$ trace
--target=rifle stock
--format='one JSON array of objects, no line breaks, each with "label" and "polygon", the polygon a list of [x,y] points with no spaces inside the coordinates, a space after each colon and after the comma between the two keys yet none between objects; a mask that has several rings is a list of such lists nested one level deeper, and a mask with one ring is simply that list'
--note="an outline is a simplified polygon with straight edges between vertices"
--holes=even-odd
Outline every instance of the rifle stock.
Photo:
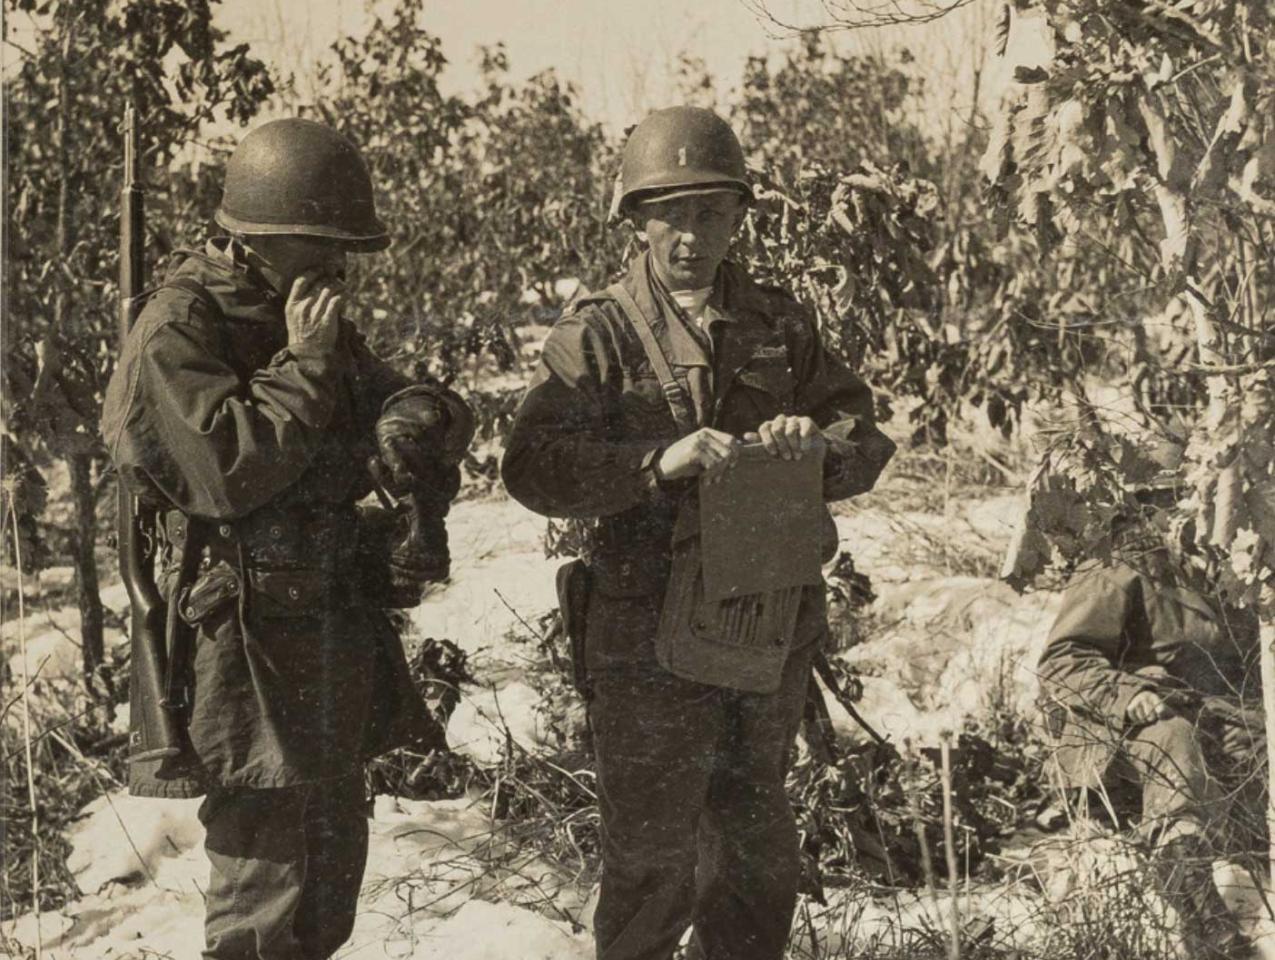
[{"label": "rifle stock", "polygon": [[[130,493],[122,479],[118,483],[118,537],[121,571],[130,602],[130,762],[174,757],[181,753],[183,740],[182,716],[165,705],[165,681],[167,666],[165,603],[156,585],[155,564],[158,545],[155,510]],[[138,182],[138,162],[136,146],[136,115],[131,105],[126,108],[124,123],[124,178],[121,194],[120,249],[120,350],[136,319],[144,277],[144,192]]]}]

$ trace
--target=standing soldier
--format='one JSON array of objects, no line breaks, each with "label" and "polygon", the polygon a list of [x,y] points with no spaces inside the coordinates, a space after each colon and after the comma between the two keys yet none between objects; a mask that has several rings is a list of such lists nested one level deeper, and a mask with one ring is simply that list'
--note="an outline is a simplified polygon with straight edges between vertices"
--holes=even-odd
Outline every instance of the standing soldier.
[{"label": "standing soldier", "polygon": [[[759,284],[725,255],[752,199],[739,142],[726,122],[707,110],[677,107],[652,113],[634,130],[624,149],[620,205],[647,243],[620,283],[578,303],[555,325],[516,418],[502,468],[510,494],[533,510],[554,517],[595,518],[588,588],[563,592],[586,597],[585,649],[603,831],[603,879],[594,928],[601,960],[660,960],[670,957],[689,925],[698,949],[709,958],[779,958],[783,954],[796,901],[799,869],[798,836],[784,786],[788,759],[801,718],[813,651],[827,630],[823,584],[801,588],[777,605],[772,594],[741,598],[755,616],[751,643],[694,615],[704,606],[697,557],[697,478],[717,475],[738,458],[741,440],[760,441],[771,456],[790,460],[823,455],[823,498],[833,501],[869,490],[895,448],[874,426],[872,396],[865,384],[824,350],[810,315],[783,290]],[[706,680],[668,669],[667,648],[697,644]]]},{"label": "standing soldier", "polygon": [[[216,960],[311,960],[329,957],[350,935],[367,852],[367,806],[362,761],[397,744],[440,745],[442,736],[411,686],[400,641],[378,602],[405,605],[427,580],[446,576],[447,548],[443,518],[460,482],[457,464],[472,434],[472,420],[460,397],[434,385],[411,385],[372,355],[354,326],[341,318],[347,253],[383,250],[390,241],[375,213],[369,173],[356,147],[323,124],[291,118],[264,124],[246,135],[229,161],[218,223],[228,232],[180,259],[150,299],[128,337],[106,395],[102,430],[123,482],[157,517],[157,585],[167,604],[170,706],[183,703],[184,748],[178,757],[132,764],[131,792],[148,796],[206,796],[199,810],[212,871],[206,894],[206,959]],[[385,487],[416,507],[411,541],[393,551],[393,520],[374,524],[357,502],[372,490],[369,464],[377,465]],[[364,576],[374,566],[383,574],[375,584]],[[133,703],[134,717],[154,704]]]},{"label": "standing soldier", "polygon": [[[1039,664],[1043,711],[1054,747],[1053,760],[1065,788],[1105,791],[1118,800],[1128,796],[1140,814],[1139,833],[1149,849],[1157,890],[1179,916],[1188,957],[1235,960],[1256,955],[1213,883],[1212,862],[1217,854],[1245,854],[1254,862],[1265,852],[1263,781],[1260,765],[1265,756],[1262,713],[1256,617],[1230,606],[1207,587],[1209,577],[1196,555],[1168,544],[1138,521],[1125,518],[1116,532],[1116,560],[1082,566],[1069,584]],[[1151,451],[1167,468],[1160,478],[1136,493],[1144,507],[1172,507],[1180,446],[1165,443]]]}]

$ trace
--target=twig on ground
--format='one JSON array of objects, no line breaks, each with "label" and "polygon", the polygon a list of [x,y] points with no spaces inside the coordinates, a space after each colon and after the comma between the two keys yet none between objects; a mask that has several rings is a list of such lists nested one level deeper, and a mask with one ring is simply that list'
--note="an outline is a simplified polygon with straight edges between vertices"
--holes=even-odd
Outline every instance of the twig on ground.
[{"label": "twig on ground", "polygon": [[950,903],[951,937],[949,948],[949,960],[960,960],[961,952],[961,923],[959,909],[957,863],[954,840],[952,794],[951,755],[951,734],[945,731],[940,740],[941,769],[940,771],[943,801],[943,829],[945,854],[947,866]]},{"label": "twig on ground", "polygon": [[511,605],[498,588],[493,588],[496,595],[501,602],[515,617],[524,627],[537,637],[540,642],[545,642],[545,638],[542,632],[533,626]]}]

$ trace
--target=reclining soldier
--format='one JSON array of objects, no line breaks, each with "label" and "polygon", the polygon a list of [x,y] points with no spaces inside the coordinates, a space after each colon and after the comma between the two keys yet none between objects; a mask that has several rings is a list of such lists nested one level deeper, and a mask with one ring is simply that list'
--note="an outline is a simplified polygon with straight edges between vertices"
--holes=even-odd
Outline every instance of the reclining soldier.
[{"label": "reclining soldier", "polygon": [[[183,255],[148,301],[128,339],[106,395],[102,430],[122,479],[133,493],[160,511],[159,587],[192,645],[189,673],[178,678],[187,688],[186,748],[179,758],[131,765],[131,792],[147,796],[206,796],[199,810],[212,871],[206,894],[206,959],[216,960],[315,960],[331,956],[351,934],[369,834],[362,762],[381,751],[409,743],[423,749],[443,745],[442,734],[412,687],[400,640],[379,604],[402,606],[419,599],[425,581],[446,577],[448,559],[444,517],[460,483],[458,465],[472,435],[472,418],[460,397],[433,384],[411,384],[373,355],[354,326],[342,318],[346,255],[383,250],[390,240],[375,212],[369,173],[355,145],[324,125],[292,118],[264,124],[246,135],[229,161],[217,223],[228,232]],[[355,505],[372,491],[371,462],[391,496],[414,505],[414,517],[382,516]]]},{"label": "reclining soldier", "polygon": [[[1053,759],[1065,787],[1103,793],[1119,814],[1129,794],[1140,808],[1139,835],[1149,848],[1157,889],[1178,915],[1190,958],[1242,958],[1256,955],[1214,885],[1211,862],[1223,855],[1259,860],[1266,851],[1261,763],[1265,756],[1256,619],[1231,606],[1211,589],[1205,567],[1189,548],[1149,539],[1146,525],[1133,520],[1117,536],[1117,560],[1084,565],[1071,580],[1039,663],[1043,708],[1054,749]],[[1136,494],[1143,505],[1171,505],[1174,499],[1171,474]],[[1168,453],[1166,463],[1180,460],[1179,448]]]},{"label": "reclining soldier", "polygon": [[[578,301],[554,326],[512,429],[501,472],[510,493],[531,509],[551,517],[595,518],[584,634],[603,838],[603,873],[594,929],[600,960],[666,960],[692,925],[695,948],[709,958],[781,958],[798,896],[798,834],[784,786],[790,751],[801,719],[813,652],[827,630],[823,584],[737,598],[734,623],[752,623],[751,633],[724,627],[720,607],[704,614],[695,522],[699,476],[717,477],[737,460],[742,442],[760,443],[775,458],[822,457],[824,499],[846,498],[870,489],[895,447],[875,426],[870,389],[823,348],[810,314],[781,289],[760,284],[725,256],[753,198],[739,142],[728,125],[710,111],[679,106],[650,114],[632,133],[623,151],[620,205],[647,244],[618,285]],[[667,670],[661,644],[696,645],[704,672]]]}]

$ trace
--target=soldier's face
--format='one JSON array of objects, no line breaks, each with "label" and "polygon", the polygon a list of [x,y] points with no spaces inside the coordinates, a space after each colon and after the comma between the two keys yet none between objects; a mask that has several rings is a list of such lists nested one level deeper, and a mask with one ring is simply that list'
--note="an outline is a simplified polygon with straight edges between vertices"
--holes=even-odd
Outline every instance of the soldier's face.
[{"label": "soldier's face", "polygon": [[321,238],[298,235],[259,235],[246,238],[246,244],[261,261],[262,272],[277,291],[286,296],[296,278],[308,273],[313,273],[333,284],[344,283],[348,253],[343,246]]},{"label": "soldier's face", "polygon": [[719,191],[713,193],[689,195],[667,199],[653,199],[638,205],[636,213],[639,228],[648,242],[656,273],[668,288],[674,290],[700,289],[712,285],[718,267],[725,258],[734,234],[743,220],[744,201],[735,191]]}]

